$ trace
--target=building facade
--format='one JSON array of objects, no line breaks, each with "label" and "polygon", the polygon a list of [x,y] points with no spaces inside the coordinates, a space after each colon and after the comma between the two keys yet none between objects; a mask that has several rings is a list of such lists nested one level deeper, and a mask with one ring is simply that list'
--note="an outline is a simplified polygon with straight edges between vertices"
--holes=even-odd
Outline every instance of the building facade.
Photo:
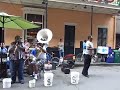
[{"label": "building facade", "polygon": [[[20,16],[24,18],[41,26],[41,28],[37,29],[23,30],[5,29],[4,33],[5,43],[7,45],[8,45],[13,41],[15,36],[18,35],[22,36],[25,40],[25,38],[29,39],[29,41],[33,41],[33,39],[37,37],[36,36],[37,32],[42,28],[45,28],[47,23],[47,27],[51,30],[53,34],[53,38],[52,39],[49,43],[51,47],[56,46],[57,46],[58,43],[60,38],[63,38],[64,40],[66,54],[71,53],[75,53],[75,48],[80,48],[80,41],[87,39],[87,36],[92,34],[93,38],[93,42],[95,47],[100,46],[109,46],[113,48],[115,47],[116,39],[116,19],[115,14],[119,11],[120,7],[118,6],[113,5],[109,5],[109,2],[108,2],[104,4],[103,2],[99,1],[94,1],[66,0],[48,0],[48,5],[47,14],[46,16],[46,11],[45,4],[42,2],[45,0],[35,0],[33,3],[33,0],[10,0],[5,0],[0,3],[0,8],[1,12],[5,12],[9,14]],[[47,15],[47,19],[46,21],[46,17]]]}]

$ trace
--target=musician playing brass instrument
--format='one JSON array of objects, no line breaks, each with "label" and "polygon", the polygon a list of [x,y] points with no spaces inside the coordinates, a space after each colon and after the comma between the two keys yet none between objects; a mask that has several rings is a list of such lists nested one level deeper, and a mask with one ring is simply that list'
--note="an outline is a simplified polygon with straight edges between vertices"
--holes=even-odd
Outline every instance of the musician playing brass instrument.
[{"label": "musician playing brass instrument", "polygon": [[23,43],[22,44],[20,36],[16,36],[15,39],[15,41],[11,43],[11,45],[8,50],[9,51],[10,65],[11,74],[12,84],[16,82],[16,75],[18,72],[18,81],[22,84],[24,84],[23,70],[24,68],[23,69],[24,65],[25,53],[25,49]]}]

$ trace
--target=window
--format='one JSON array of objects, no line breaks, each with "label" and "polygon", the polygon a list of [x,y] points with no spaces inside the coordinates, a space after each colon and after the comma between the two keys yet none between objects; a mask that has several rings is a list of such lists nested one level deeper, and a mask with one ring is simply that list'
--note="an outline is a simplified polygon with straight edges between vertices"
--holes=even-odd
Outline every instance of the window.
[{"label": "window", "polygon": [[34,43],[35,40],[36,42],[36,38],[38,31],[42,29],[44,25],[44,16],[43,15],[35,14],[30,14],[29,13],[25,14],[26,21],[27,20],[36,24],[40,26],[40,28],[29,29],[28,28],[24,34],[25,38],[27,38],[27,39],[30,43]]},{"label": "window", "polygon": [[98,40],[97,45],[100,46],[106,46],[107,44],[107,28],[98,28]]}]

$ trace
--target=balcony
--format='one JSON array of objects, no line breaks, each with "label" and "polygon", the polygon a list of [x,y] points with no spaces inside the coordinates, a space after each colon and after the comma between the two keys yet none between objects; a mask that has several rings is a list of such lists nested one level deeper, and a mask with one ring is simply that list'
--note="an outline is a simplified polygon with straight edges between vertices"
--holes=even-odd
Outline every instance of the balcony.
[{"label": "balcony", "polygon": [[67,4],[67,2],[76,3],[84,2],[88,3],[97,4],[103,5],[107,5],[120,6],[120,0],[47,0],[50,1],[62,2],[66,2]]}]

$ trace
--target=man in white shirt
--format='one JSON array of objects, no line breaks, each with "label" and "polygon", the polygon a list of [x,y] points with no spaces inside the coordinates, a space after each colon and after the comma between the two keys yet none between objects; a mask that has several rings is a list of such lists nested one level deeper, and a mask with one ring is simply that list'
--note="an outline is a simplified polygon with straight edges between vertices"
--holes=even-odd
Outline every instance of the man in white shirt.
[{"label": "man in white shirt", "polygon": [[84,67],[82,71],[82,75],[86,77],[90,77],[88,75],[88,70],[90,66],[91,60],[91,56],[92,58],[94,48],[93,47],[92,38],[93,40],[92,36],[88,36],[88,39],[86,43],[86,49],[84,53],[84,59],[85,57],[84,63]]}]

